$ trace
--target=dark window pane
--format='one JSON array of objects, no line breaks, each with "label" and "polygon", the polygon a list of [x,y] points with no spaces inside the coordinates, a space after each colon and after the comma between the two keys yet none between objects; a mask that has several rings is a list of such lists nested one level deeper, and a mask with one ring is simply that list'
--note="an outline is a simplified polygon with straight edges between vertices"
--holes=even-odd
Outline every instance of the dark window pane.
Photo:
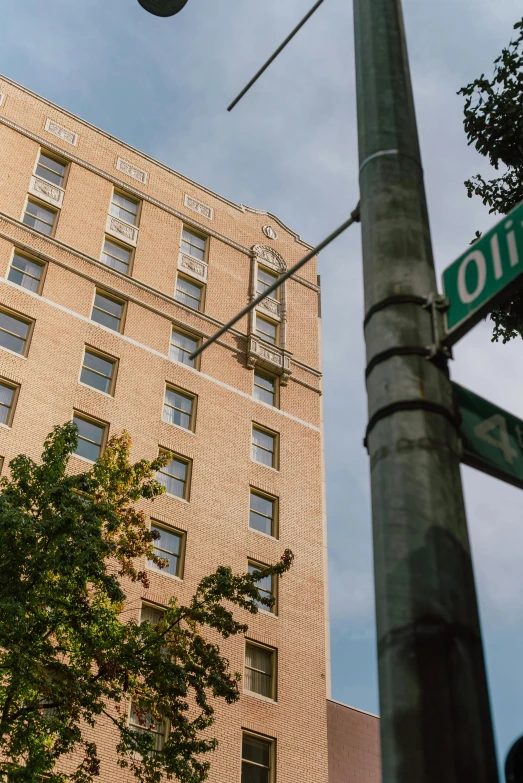
[{"label": "dark window pane", "polygon": [[270,762],[270,743],[250,735],[244,735],[242,747],[242,757],[244,761],[250,761],[263,767],[264,766],[269,768]]},{"label": "dark window pane", "polygon": [[269,783],[270,779],[269,777],[270,771],[257,766],[255,766],[243,761],[242,764],[242,774],[241,783]]}]

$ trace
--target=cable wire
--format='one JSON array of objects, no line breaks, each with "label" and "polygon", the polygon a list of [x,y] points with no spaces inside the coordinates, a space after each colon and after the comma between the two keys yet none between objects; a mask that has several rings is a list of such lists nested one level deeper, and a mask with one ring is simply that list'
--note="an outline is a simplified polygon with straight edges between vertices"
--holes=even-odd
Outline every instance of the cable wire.
[{"label": "cable wire", "polygon": [[227,323],[223,326],[211,337],[195,350],[188,358],[192,361],[242,318],[252,310],[269,295],[283,284],[283,283],[323,249],[354,223],[360,221],[359,203],[351,214],[350,218],[328,236],[292,267],[283,274],[265,291],[259,295]]},{"label": "cable wire", "polygon": [[274,60],[312,15],[323,2],[325,0],[319,0],[294,29],[290,34],[245,87],[228,107],[226,110],[230,112],[239,101],[246,93]]}]

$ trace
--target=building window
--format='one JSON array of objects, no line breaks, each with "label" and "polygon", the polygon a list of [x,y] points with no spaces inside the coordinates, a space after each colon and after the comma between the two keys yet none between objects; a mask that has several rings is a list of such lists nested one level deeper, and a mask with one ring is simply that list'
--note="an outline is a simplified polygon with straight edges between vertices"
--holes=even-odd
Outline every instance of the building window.
[{"label": "building window", "polygon": [[116,375],[116,369],[117,361],[112,358],[87,348],[86,347],[80,376],[80,382],[89,386],[99,391],[109,394],[113,394]]},{"label": "building window", "polygon": [[276,700],[276,650],[265,646],[246,641],[245,658],[245,666],[244,689],[249,692],[258,694],[272,700]]},{"label": "building window", "polygon": [[[257,580],[256,584],[262,598],[276,598],[276,587],[277,583],[274,575],[270,575]],[[271,608],[257,601],[256,604],[260,610],[274,614],[277,614],[276,600]],[[248,573],[250,574],[265,567],[261,564],[252,561],[248,561]]]},{"label": "building window", "polygon": [[251,489],[250,496],[250,506],[249,527],[272,537],[277,537],[276,520],[277,504],[277,500],[266,495]]},{"label": "building window", "polygon": [[158,625],[158,624],[162,619],[164,614],[163,610],[154,606],[147,604],[142,604],[140,614],[140,624],[147,622],[154,626]]},{"label": "building window", "polygon": [[104,244],[101,261],[110,267],[125,274],[128,274],[131,260],[132,253],[131,249],[106,238]]},{"label": "building window", "polygon": [[184,227],[182,234],[181,248],[182,252],[195,258],[201,261],[205,259],[206,240],[203,236],[199,235]]},{"label": "building window", "polygon": [[157,474],[156,478],[165,487],[168,494],[184,499],[188,499],[190,464],[188,460],[177,457],[173,457]]},{"label": "building window", "polygon": [[75,413],[73,417],[73,423],[77,425],[78,431],[78,445],[75,454],[93,462],[97,460],[101,453],[103,447],[106,434],[107,426],[100,422]]},{"label": "building window", "polygon": [[[257,274],[257,294],[265,293],[269,287],[273,285],[280,275],[273,272],[269,271],[258,265]],[[279,289],[277,289],[269,295],[273,298],[279,298]]]},{"label": "building window", "polygon": [[274,779],[274,741],[268,740],[259,736],[244,732],[242,739],[242,764],[241,783],[273,783]]},{"label": "building window", "polygon": [[179,302],[195,310],[200,311],[202,308],[202,298],[203,286],[197,284],[178,274],[177,277],[175,299]]},{"label": "building window", "polygon": [[29,259],[15,252],[12,259],[8,275],[8,280],[28,290],[39,293],[44,267],[44,265],[35,261]]},{"label": "building window", "polygon": [[27,352],[30,332],[32,324],[31,322],[13,315],[4,311],[0,311],[0,346],[24,356]]},{"label": "building window", "polygon": [[103,325],[115,331],[119,332],[122,331],[125,302],[112,297],[100,290],[96,290],[91,316],[91,320]]},{"label": "building window", "polygon": [[110,214],[115,217],[124,221],[132,225],[137,225],[139,202],[124,195],[120,192],[114,190],[110,208]]},{"label": "building window", "polygon": [[166,386],[165,393],[163,415],[163,420],[170,424],[174,424],[188,430],[194,431],[195,396],[184,393],[177,389],[172,387]]},{"label": "building window", "polygon": [[154,552],[157,556],[168,561],[167,567],[161,569],[151,561],[147,561],[147,567],[154,570],[159,570],[161,573],[168,574],[182,578],[183,572],[184,546],[184,534],[152,523],[151,530],[160,534],[160,538],[158,538],[153,542]]},{"label": "building window", "polygon": [[276,345],[277,341],[277,324],[257,314],[256,315],[256,333],[260,338],[269,343]]},{"label": "building window", "polygon": [[39,203],[30,199],[28,199],[23,218],[23,223],[47,235],[51,235],[52,233],[57,212],[49,207],[45,207]]},{"label": "building window", "polygon": [[277,467],[276,453],[277,439],[277,435],[261,428],[253,426],[252,431],[252,445],[251,454],[253,460],[264,465],[275,468]]},{"label": "building window", "polygon": [[42,152],[41,150],[35,173],[38,176],[58,186],[63,188],[67,168],[67,164],[54,157],[47,153]]},{"label": "building window", "polygon": [[10,427],[13,419],[19,387],[8,383],[2,380],[0,383],[0,423]]},{"label": "building window", "polygon": [[139,713],[136,707],[132,703],[129,718],[129,730],[140,733],[149,734],[152,738],[152,749],[148,755],[153,756],[162,750],[165,743],[168,727],[168,722],[164,719],[159,719],[148,713]]},{"label": "building window", "polygon": [[170,356],[171,359],[182,363],[190,367],[195,367],[195,360],[190,358],[190,356],[197,348],[199,344],[199,339],[188,335],[173,328],[171,337]]},{"label": "building window", "polygon": [[277,382],[275,378],[255,370],[254,375],[254,398],[273,406],[276,405]]}]

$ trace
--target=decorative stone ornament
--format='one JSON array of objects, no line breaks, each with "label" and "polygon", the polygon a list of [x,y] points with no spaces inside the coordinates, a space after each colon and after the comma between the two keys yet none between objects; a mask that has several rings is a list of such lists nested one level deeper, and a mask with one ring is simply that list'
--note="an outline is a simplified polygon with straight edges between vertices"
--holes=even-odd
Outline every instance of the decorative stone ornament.
[{"label": "decorative stone ornament", "polygon": [[108,215],[106,222],[106,233],[109,234],[118,239],[133,246],[136,246],[138,235],[138,228],[112,215]]},{"label": "decorative stone ornament", "polygon": [[272,240],[276,240],[277,239],[277,235],[273,228],[271,226],[267,225],[262,227],[262,231],[266,237]]},{"label": "decorative stone ornament", "polygon": [[148,176],[146,171],[140,169],[134,165],[127,161],[119,157],[118,156],[116,164],[116,169],[121,172],[132,178],[137,180],[143,184],[147,183]]},{"label": "decorative stone ornament", "polygon": [[44,201],[56,207],[61,208],[65,191],[60,187],[55,185],[40,177],[33,175],[31,178],[29,188],[29,192]]},{"label": "decorative stone ornament", "polygon": [[184,198],[184,206],[194,211],[210,220],[214,219],[213,218],[213,209],[192,197],[185,193]]},{"label": "decorative stone ornament", "polygon": [[257,244],[252,247],[255,258],[265,266],[267,266],[275,271],[280,273],[286,271],[287,267],[283,257],[271,247],[265,245]]},{"label": "decorative stone ornament", "polygon": [[207,283],[208,266],[206,262],[194,258],[180,251],[178,258],[178,269],[187,275],[194,278],[203,283]]},{"label": "decorative stone ornament", "polygon": [[161,17],[168,17],[176,14],[183,9],[187,2],[187,0],[138,0],[139,4],[147,11],[152,14]]},{"label": "decorative stone ornament", "polygon": [[76,147],[78,140],[78,135],[71,130],[63,126],[48,118],[45,124],[45,130],[49,133]]},{"label": "decorative stone ornament", "polygon": [[0,107],[2,106],[5,98],[5,94],[0,92]]},{"label": "decorative stone ornament", "polygon": [[258,366],[266,369],[280,376],[280,385],[285,386],[292,373],[291,368],[290,358],[292,354],[276,346],[270,346],[266,344],[253,334],[249,336],[247,355],[247,367],[251,369]]}]

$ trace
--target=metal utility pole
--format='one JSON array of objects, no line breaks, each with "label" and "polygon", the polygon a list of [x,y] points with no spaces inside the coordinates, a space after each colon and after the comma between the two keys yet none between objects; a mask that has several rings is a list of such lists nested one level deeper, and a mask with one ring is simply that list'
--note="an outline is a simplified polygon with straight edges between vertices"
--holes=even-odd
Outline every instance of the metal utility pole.
[{"label": "metal utility pole", "polygon": [[400,0],[354,0],[361,204],[366,317],[365,322],[369,422],[366,441],[370,455],[380,695],[383,783],[494,783],[498,779],[479,619],[460,475],[460,444],[445,356],[440,345],[441,325],[423,180]]}]

